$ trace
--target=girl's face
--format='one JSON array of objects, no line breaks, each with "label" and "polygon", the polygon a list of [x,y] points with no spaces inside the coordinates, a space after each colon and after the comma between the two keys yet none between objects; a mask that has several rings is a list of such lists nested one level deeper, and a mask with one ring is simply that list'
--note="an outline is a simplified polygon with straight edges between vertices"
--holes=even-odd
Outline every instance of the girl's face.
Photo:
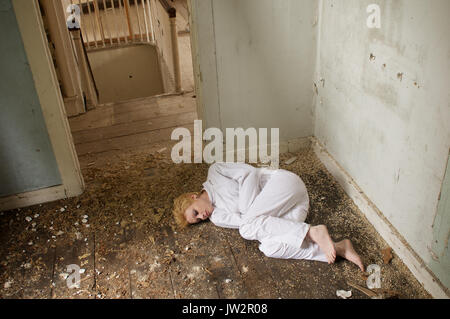
[{"label": "girl's face", "polygon": [[213,212],[214,208],[210,201],[202,196],[192,195],[192,199],[195,201],[186,209],[185,214],[186,219],[189,224],[195,224],[205,220],[209,219]]}]

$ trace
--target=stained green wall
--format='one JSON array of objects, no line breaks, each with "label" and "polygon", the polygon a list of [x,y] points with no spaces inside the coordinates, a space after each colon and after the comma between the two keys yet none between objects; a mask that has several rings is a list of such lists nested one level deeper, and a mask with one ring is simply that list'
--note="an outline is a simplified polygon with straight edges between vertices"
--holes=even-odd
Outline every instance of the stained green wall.
[{"label": "stained green wall", "polygon": [[10,0],[0,0],[0,96],[0,196],[15,194],[62,184],[60,175],[47,131],[35,86],[12,5]]},{"label": "stained green wall", "polygon": [[432,270],[443,282],[448,287],[450,287],[450,251],[449,247],[450,223],[450,157],[449,155],[446,174],[442,186],[438,208],[433,227],[433,237],[432,250],[434,254],[433,258],[430,262],[429,265]]}]

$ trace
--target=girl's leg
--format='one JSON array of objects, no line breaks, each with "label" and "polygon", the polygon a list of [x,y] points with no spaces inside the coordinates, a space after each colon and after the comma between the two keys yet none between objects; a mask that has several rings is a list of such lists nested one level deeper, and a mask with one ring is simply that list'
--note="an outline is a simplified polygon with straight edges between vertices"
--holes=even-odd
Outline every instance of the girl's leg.
[{"label": "girl's leg", "polygon": [[243,212],[242,217],[242,223],[239,229],[243,238],[250,240],[258,240],[261,242],[268,240],[275,242],[284,243],[294,247],[300,247],[309,230],[309,225],[294,218],[284,218],[295,207],[298,206],[297,212],[307,211],[309,201],[305,185],[296,174],[283,170],[279,170],[273,174],[262,190],[255,198],[247,211]]},{"label": "girl's leg", "polygon": [[338,255],[354,263],[364,272],[365,272],[365,268],[363,263],[360,257],[355,250],[350,240],[346,239],[343,240],[335,244],[337,255]]},{"label": "girl's leg", "polygon": [[300,206],[307,210],[309,207],[309,198],[307,192],[306,187],[300,177],[293,173],[285,170],[279,170],[272,174],[272,175],[246,211],[242,212],[244,219],[252,219],[259,216],[264,215],[276,217],[282,217],[295,206]]},{"label": "girl's leg", "polygon": [[293,207],[282,216],[285,219],[294,221],[304,223],[307,217],[308,213],[308,209],[309,207],[303,203],[302,204],[298,204]]},{"label": "girl's leg", "polygon": [[[311,240],[307,236],[300,247],[295,247],[282,243],[271,241],[267,241],[261,242],[259,248],[267,257],[283,259],[301,259],[318,261],[330,263],[327,257],[319,245]],[[360,257],[355,250],[350,240],[346,239],[333,244],[335,245],[337,255],[353,263],[359,267],[361,271],[365,272],[365,267]]]},{"label": "girl's leg", "polygon": [[332,240],[325,225],[311,226],[305,223],[309,205],[309,199],[305,185],[297,175],[284,170],[280,170],[272,175],[256,198],[243,217],[245,222],[240,228],[240,232],[243,237],[250,240],[259,240],[261,243],[259,248],[268,257],[287,259],[305,259],[333,263],[338,255],[354,263],[364,271],[364,267],[358,255],[353,248],[350,241],[344,240],[335,244]]},{"label": "girl's leg", "polygon": [[321,225],[311,227],[307,235],[307,239],[308,238],[319,246],[321,251],[323,252],[327,259],[328,263],[334,263],[337,255],[348,260],[354,263],[364,272],[365,268],[360,257],[356,252],[353,247],[352,243],[347,239],[341,241],[337,243],[333,242],[331,238],[328,233],[327,226]]},{"label": "girl's leg", "polygon": [[260,251],[262,251],[267,257],[283,259],[301,259],[319,261],[324,262],[328,262],[326,255],[323,252],[318,245],[307,238],[305,238],[300,247],[296,247],[285,244],[272,241],[263,241],[259,246]]},{"label": "girl's leg", "polygon": [[330,236],[327,229],[325,225],[314,226],[310,227],[309,231],[306,237],[318,245],[327,258],[328,263],[334,263],[336,256],[336,250],[335,245]]}]

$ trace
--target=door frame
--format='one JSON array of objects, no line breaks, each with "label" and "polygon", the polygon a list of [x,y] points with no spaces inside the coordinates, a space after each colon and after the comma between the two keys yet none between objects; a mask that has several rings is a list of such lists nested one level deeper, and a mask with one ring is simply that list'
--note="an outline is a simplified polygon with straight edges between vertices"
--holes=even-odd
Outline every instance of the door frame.
[{"label": "door frame", "polygon": [[191,50],[192,61],[194,80],[194,91],[196,95],[197,114],[198,120],[204,120],[204,115],[203,96],[201,87],[202,81],[201,71],[199,62],[198,41],[198,30],[196,13],[194,9],[193,5],[196,5],[195,0],[187,0],[189,19],[190,36]]},{"label": "door frame", "polygon": [[38,0],[12,0],[13,7],[28,60],[50,140],[61,177],[62,185],[42,189],[4,197],[0,197],[0,211],[23,207],[81,195],[85,187],[66,112],[64,102],[62,97],[43,25],[39,7]]}]

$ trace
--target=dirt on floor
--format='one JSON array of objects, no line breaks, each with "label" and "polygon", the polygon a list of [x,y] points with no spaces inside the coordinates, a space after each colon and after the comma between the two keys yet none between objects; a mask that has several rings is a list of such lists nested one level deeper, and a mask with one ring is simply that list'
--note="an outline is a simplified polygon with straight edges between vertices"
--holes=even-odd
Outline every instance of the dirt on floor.
[{"label": "dirt on floor", "polygon": [[[173,199],[184,192],[200,190],[207,175],[208,164],[174,164],[170,158],[170,144],[162,144],[146,149],[84,157],[80,159],[87,190],[78,197],[0,213],[1,246],[0,251],[0,298],[337,298],[336,290],[352,291],[352,298],[371,298],[367,294],[349,285],[348,280],[364,288],[369,274],[362,273],[355,265],[339,259],[334,265],[302,260],[279,260],[265,257],[258,249],[258,242],[242,240],[237,230],[221,229],[208,222],[180,231],[176,228],[171,213]],[[311,207],[307,222],[314,225],[325,224],[334,240],[351,239],[366,265],[377,264],[381,270],[381,286],[386,296],[402,298],[431,298],[429,295],[382,239],[317,158],[311,149],[294,154],[282,154],[280,167],[297,173],[305,183],[309,192]],[[79,286],[68,288],[73,276],[73,267],[79,267],[81,282]],[[294,156],[298,157],[291,165],[285,165],[284,161]]]}]

